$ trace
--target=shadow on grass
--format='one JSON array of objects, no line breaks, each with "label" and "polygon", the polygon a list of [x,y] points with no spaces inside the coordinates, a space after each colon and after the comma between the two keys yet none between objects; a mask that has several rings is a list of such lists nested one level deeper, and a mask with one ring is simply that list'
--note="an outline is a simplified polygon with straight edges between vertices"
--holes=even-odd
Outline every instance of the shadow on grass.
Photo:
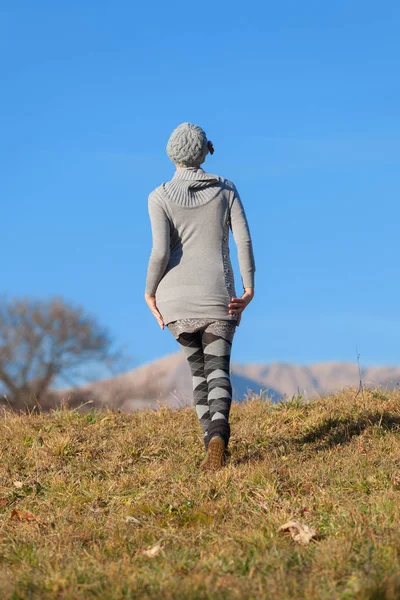
[{"label": "shadow on grass", "polygon": [[400,431],[400,416],[390,413],[376,413],[363,414],[356,417],[348,417],[325,420],[317,426],[299,436],[273,439],[268,443],[267,435],[262,448],[253,447],[244,454],[232,460],[232,463],[236,465],[264,460],[268,453],[272,451],[287,454],[300,451],[307,445],[309,449],[317,451],[326,450],[338,445],[349,444],[353,438],[360,435],[368,428],[378,427],[382,433],[394,431]]},{"label": "shadow on grass", "polygon": [[384,432],[400,430],[400,416],[389,413],[377,413],[362,414],[357,418],[345,418],[329,419],[323,422],[318,426],[300,437],[294,440],[295,444],[302,446],[305,444],[316,444],[315,449],[318,450],[331,448],[336,445],[349,443],[353,437],[360,435],[367,429],[378,426]]}]

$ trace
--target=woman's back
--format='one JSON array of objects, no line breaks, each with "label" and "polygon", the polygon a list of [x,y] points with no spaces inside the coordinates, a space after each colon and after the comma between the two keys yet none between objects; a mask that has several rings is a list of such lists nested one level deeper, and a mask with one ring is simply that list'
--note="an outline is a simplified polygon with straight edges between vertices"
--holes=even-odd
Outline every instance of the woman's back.
[{"label": "woman's back", "polygon": [[254,260],[248,226],[242,205],[235,186],[225,179],[206,173],[200,168],[184,168],[176,171],[172,180],[158,187],[149,195],[149,210],[153,232],[153,248],[148,271],[148,288],[157,285],[157,303],[166,324],[174,320],[199,317],[232,320],[234,316],[228,314],[227,305],[236,294],[229,249],[229,229],[231,225],[238,249],[240,269],[245,287],[253,287]]}]

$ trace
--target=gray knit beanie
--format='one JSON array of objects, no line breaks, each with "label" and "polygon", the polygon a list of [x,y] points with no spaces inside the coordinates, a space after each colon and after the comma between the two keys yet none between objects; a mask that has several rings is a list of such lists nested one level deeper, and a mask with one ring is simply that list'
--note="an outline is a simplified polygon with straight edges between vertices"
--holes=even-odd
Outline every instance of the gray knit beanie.
[{"label": "gray knit beanie", "polygon": [[179,166],[188,167],[198,167],[203,163],[208,152],[208,142],[206,134],[202,128],[192,123],[185,122],[180,125],[172,132],[167,145],[167,153],[172,162]]}]

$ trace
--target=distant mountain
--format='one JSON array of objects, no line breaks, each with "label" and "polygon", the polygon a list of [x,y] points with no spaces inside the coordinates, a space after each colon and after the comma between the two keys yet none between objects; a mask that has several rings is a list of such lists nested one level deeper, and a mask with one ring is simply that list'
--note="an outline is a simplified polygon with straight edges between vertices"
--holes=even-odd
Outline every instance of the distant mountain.
[{"label": "distant mountain", "polygon": [[[357,364],[338,362],[326,362],[307,366],[296,365],[281,363],[275,363],[266,365],[244,364],[237,364],[233,365],[234,372],[258,382],[259,386],[271,387],[281,394],[291,396],[299,392],[308,398],[325,395],[349,386],[359,386],[360,376]],[[363,384],[367,387],[383,386],[393,390],[400,385],[400,367],[374,367],[361,370],[361,377]]]},{"label": "distant mountain", "polygon": [[[108,406],[126,411],[142,409],[147,407],[158,408],[162,403],[174,408],[192,403],[192,387],[189,367],[182,353],[176,353],[111,378],[98,381],[73,389],[52,391],[44,407],[67,398],[70,406],[76,406],[84,402],[89,402],[98,407]],[[232,364],[232,383],[234,400],[241,401],[248,395],[262,393],[276,401],[285,396],[291,397],[299,392],[305,397],[310,398],[331,393],[349,386],[358,386],[359,379],[358,365],[349,363],[330,362],[304,366],[281,363],[265,364]],[[382,386],[394,390],[400,383],[400,368],[392,367],[365,368],[362,372],[362,383],[368,387]]]}]

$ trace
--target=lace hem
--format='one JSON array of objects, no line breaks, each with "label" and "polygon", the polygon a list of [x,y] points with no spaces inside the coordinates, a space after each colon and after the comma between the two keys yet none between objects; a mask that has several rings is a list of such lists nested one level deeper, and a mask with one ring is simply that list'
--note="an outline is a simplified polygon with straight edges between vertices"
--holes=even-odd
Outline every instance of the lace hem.
[{"label": "lace hem", "polygon": [[166,325],[176,339],[183,333],[193,333],[201,329],[205,329],[209,332],[224,338],[231,339],[236,330],[236,321],[219,320],[195,318],[190,318],[186,319],[181,319],[170,323]]}]

